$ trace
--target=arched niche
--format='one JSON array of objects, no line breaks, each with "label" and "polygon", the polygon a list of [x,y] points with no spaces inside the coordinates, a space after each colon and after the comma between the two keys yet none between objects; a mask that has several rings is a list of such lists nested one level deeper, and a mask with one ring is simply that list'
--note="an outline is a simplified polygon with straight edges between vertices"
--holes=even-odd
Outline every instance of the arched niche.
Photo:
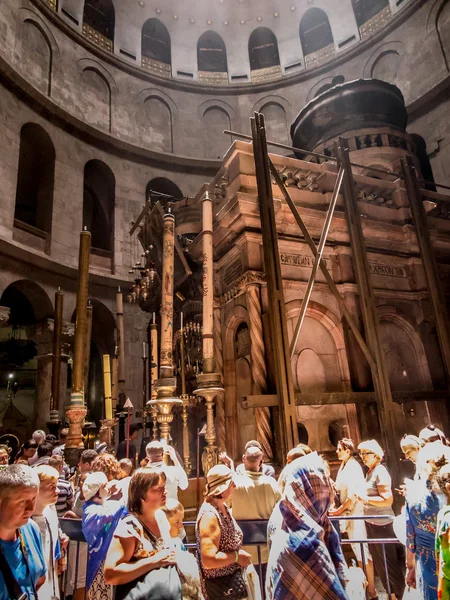
[{"label": "arched niche", "polygon": [[276,102],[269,102],[260,109],[260,111],[264,116],[267,135],[268,140],[285,144],[289,144],[288,133],[287,116],[284,107],[280,104]]},{"label": "arched niche", "polygon": [[380,53],[380,54],[373,63],[371,71],[371,78],[379,79],[390,83],[394,83],[398,80],[401,57],[398,51],[392,49],[388,49]]},{"label": "arched niche", "polygon": [[146,20],[142,29],[141,52],[142,56],[171,66],[171,40],[170,35],[166,27],[159,19],[153,18]]},{"label": "arched niche", "polygon": [[43,234],[49,243],[52,226],[52,219],[54,188],[55,156],[55,148],[49,135],[40,125],[33,123],[27,123],[21,129],[18,173],[16,193],[15,211],[14,215],[17,225],[23,228],[24,225],[32,228],[30,233]]},{"label": "arched niche", "polygon": [[389,7],[389,0],[352,0],[353,8],[357,24],[359,28],[387,7]]},{"label": "arched niche", "polygon": [[[178,186],[175,183],[168,179],[163,177],[158,177],[149,181],[147,185],[145,194],[146,202],[150,200],[154,206],[159,201],[163,208],[169,203],[180,200],[184,197],[182,192]],[[159,196],[159,194],[163,194],[165,196]]]},{"label": "arched niche", "polygon": [[85,0],[83,15],[83,32],[90,40],[106,50],[112,51],[113,47],[115,27],[115,10],[112,0]]},{"label": "arched niche", "polygon": [[200,73],[228,73],[226,46],[221,36],[213,31],[205,31],[200,37],[197,44],[197,60],[199,75],[200,79]]},{"label": "arched niche", "polygon": [[160,97],[155,95],[151,95],[144,100],[144,115],[145,137],[146,141],[151,148],[165,152],[173,153],[173,131],[172,112],[168,103]]},{"label": "arched niche", "polygon": [[299,31],[301,44],[304,56],[312,55],[329,46],[335,43],[333,37],[330,23],[327,14],[321,8],[313,7],[304,14],[300,22]]},{"label": "arched niche", "polygon": [[20,67],[26,76],[28,80],[32,82],[35,87],[44,94],[50,96],[51,92],[53,57],[53,51],[52,44],[47,33],[41,24],[35,20],[27,17],[18,27],[17,38],[21,46],[21,54]]},{"label": "arched niche", "polygon": [[450,69],[450,3],[448,0],[444,0],[440,5],[436,13],[436,29],[447,68]]},{"label": "arched niche", "polygon": [[111,131],[111,95],[112,95],[110,83],[101,71],[93,67],[88,67],[83,70],[81,78],[81,83],[83,87],[83,105],[82,109],[84,118],[88,123],[101,128],[107,131]]},{"label": "arched niche", "polygon": [[226,129],[231,130],[231,120],[227,111],[223,108],[219,106],[211,106],[205,110],[202,118],[204,129],[204,141],[205,157],[213,159],[222,159],[229,148],[231,144],[231,139],[229,135],[224,135],[223,132]]},{"label": "arched niche", "polygon": [[296,367],[296,376],[297,386],[300,391],[305,393],[310,392],[325,392],[327,388],[327,381],[324,366],[318,354],[310,348],[305,348],[298,355]]},{"label": "arched niche", "polygon": [[103,162],[95,159],[86,163],[84,170],[83,205],[83,224],[91,233],[91,245],[92,251],[108,256],[112,256],[114,248],[114,220],[115,198],[115,177],[110,167]]},{"label": "arched niche", "polygon": [[49,318],[53,318],[54,313],[53,304],[46,291],[34,281],[23,279],[11,283],[4,291],[0,299],[0,305],[9,307],[11,312],[8,324],[15,323],[19,325],[29,325]]},{"label": "arched niche", "polygon": [[280,62],[277,38],[273,32],[268,28],[264,27],[259,27],[251,33],[248,44],[250,67],[251,71],[255,71],[272,67],[279,66]]}]

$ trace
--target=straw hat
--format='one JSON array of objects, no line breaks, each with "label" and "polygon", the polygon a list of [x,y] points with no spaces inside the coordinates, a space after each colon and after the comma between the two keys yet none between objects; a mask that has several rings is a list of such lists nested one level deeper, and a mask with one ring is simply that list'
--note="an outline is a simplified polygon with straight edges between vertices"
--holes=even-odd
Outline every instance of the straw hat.
[{"label": "straw hat", "polygon": [[83,496],[85,500],[89,500],[95,496],[103,485],[108,483],[108,480],[106,476],[103,472],[93,472],[88,474],[83,484]]},{"label": "straw hat", "polygon": [[228,487],[233,478],[233,473],[230,468],[223,464],[219,464],[212,467],[208,472],[206,478],[205,497],[212,497],[217,496],[224,492]]}]

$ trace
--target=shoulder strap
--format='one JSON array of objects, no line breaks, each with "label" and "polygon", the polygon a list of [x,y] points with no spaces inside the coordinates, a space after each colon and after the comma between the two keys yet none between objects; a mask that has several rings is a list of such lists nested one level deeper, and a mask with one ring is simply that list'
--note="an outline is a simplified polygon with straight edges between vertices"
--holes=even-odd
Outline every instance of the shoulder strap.
[{"label": "shoulder strap", "polygon": [[9,597],[14,600],[19,600],[23,595],[23,593],[20,586],[15,578],[7,560],[4,554],[2,547],[0,543],[0,569],[3,575],[4,579],[8,592]]}]

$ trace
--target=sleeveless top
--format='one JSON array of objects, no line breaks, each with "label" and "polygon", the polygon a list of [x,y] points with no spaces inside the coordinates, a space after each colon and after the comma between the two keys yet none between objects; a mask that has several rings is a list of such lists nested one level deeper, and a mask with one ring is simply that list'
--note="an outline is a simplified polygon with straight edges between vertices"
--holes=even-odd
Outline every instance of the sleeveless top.
[{"label": "sleeveless top", "polygon": [[215,515],[219,522],[220,531],[219,548],[217,551],[227,553],[238,551],[242,548],[243,538],[243,534],[235,519],[232,516],[228,508],[226,507],[226,514],[222,513],[211,504],[205,501],[199,510],[196,527],[197,556],[199,564],[200,577],[202,586],[202,590],[205,600],[208,600],[204,583],[204,578],[209,579],[232,574],[241,569],[240,564],[234,563],[225,567],[210,569],[204,569],[201,563],[200,540],[199,526],[201,518],[205,515]]}]

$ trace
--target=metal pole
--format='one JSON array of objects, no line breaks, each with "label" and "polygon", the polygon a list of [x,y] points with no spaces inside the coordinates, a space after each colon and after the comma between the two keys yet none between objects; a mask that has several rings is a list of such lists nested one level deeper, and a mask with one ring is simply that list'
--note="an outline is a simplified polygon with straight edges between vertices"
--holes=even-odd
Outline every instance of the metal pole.
[{"label": "metal pole", "polygon": [[345,171],[343,186],[344,203],[353,258],[356,281],[358,289],[366,339],[376,363],[377,369],[371,371],[381,419],[381,434],[389,457],[390,467],[394,480],[398,480],[398,467],[396,457],[396,449],[398,444],[395,434],[395,428],[392,407],[392,397],[389,379],[379,329],[375,298],[370,280],[369,268],[359,209],[350,161],[348,145],[346,139],[340,138],[337,153],[339,160]]},{"label": "metal pole", "polygon": [[317,252],[304,297],[302,303],[298,320],[291,344],[290,349],[291,360],[293,358],[309,302],[311,295],[316,275],[319,269],[320,264],[334,213],[335,208],[342,184],[344,171],[341,166],[337,177],[335,186],[322,231]]},{"label": "metal pole", "polygon": [[281,442],[279,448],[284,458],[288,450],[297,445],[298,437],[295,399],[289,350],[282,277],[281,272],[272,188],[263,114],[255,113],[251,121],[259,206],[265,268],[269,302],[269,318],[274,354],[274,362],[275,380],[279,401]]},{"label": "metal pole", "polygon": [[439,275],[427,221],[427,217],[422,202],[422,198],[416,171],[412,158],[408,154],[402,161],[402,167],[404,175],[406,190],[408,197],[423,265],[431,302],[433,309],[441,352],[446,372],[448,385],[450,385],[450,331],[446,306],[441,286],[439,282]]}]

